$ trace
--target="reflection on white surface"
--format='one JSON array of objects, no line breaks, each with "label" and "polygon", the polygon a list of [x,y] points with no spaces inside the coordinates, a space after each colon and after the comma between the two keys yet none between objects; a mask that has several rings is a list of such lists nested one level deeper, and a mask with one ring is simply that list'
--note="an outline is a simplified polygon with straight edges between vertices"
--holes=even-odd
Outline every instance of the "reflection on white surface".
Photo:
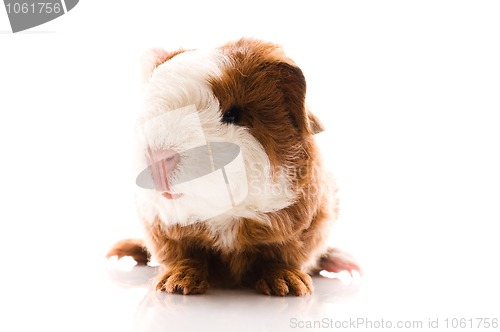
[{"label": "reflection on white surface", "polygon": [[[385,326],[377,330],[403,331],[428,329],[430,323],[438,320],[441,329],[454,318],[472,319],[475,323],[476,318],[500,319],[497,310],[500,304],[499,291],[494,275],[484,275],[480,284],[471,279],[467,281],[463,274],[452,274],[416,268],[411,261],[398,263],[399,269],[381,266],[377,269],[367,268],[362,277],[358,275],[337,274],[335,279],[318,276],[313,278],[314,294],[303,297],[277,297],[258,294],[253,289],[209,289],[208,294],[187,296],[154,291],[154,280],[159,267],[130,266],[130,261],[108,261],[107,272],[111,283],[103,283],[98,291],[102,300],[90,312],[91,317],[98,317],[96,312],[107,308],[106,326],[116,329],[137,332],[182,331],[327,331],[337,330],[370,331],[376,326]],[[396,325],[403,324],[403,328]]]},{"label": "reflection on white surface", "polygon": [[326,278],[333,279],[339,279],[343,284],[348,285],[352,284],[355,285],[360,283],[361,281],[361,274],[357,271],[354,270],[352,271],[329,272],[325,270],[319,272],[320,275]]},{"label": "reflection on white surface", "polygon": [[289,329],[293,330],[291,320],[296,319],[301,321],[319,319],[328,316],[328,309],[330,305],[346,303],[355,297],[361,285],[357,284],[346,285],[338,279],[331,279],[319,276],[313,278],[315,290],[313,295],[302,297],[278,297],[261,295],[250,289],[210,289],[207,294],[187,296],[154,291],[152,280],[158,269],[150,267],[135,267],[131,270],[109,269],[109,275],[114,283],[126,288],[144,287],[144,296],[137,307],[133,327],[134,332],[149,332],[170,330],[183,331],[222,331],[230,328],[236,331],[285,331]]}]

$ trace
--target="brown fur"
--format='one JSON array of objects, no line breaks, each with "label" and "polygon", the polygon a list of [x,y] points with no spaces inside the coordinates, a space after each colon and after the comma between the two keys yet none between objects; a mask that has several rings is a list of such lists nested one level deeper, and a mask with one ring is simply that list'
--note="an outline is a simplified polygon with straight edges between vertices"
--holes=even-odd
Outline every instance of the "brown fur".
[{"label": "brown fur", "polygon": [[[328,192],[313,134],[323,129],[321,124],[305,107],[306,82],[301,71],[276,45],[249,39],[243,39],[220,48],[232,61],[221,78],[212,78],[211,85],[214,93],[220,102],[222,113],[231,107],[237,107],[243,110],[240,125],[246,127],[265,149],[275,174],[284,169],[291,180],[296,197],[295,203],[282,210],[268,214],[270,226],[251,219],[242,219],[234,225],[237,235],[233,246],[229,248],[218,245],[218,235],[210,233],[202,223],[185,226],[166,226],[159,220],[145,221],[148,247],[165,271],[158,279],[157,289],[172,293],[193,294],[206,292],[208,285],[246,285],[255,287],[261,293],[283,296],[288,294],[303,295],[313,292],[311,278],[306,273],[329,265],[325,243],[330,224],[335,220],[337,212],[335,190]],[[135,259],[143,263],[147,257],[141,242],[120,242],[108,253],[122,256],[127,249]],[[305,266],[311,259],[319,261],[317,266]]]}]

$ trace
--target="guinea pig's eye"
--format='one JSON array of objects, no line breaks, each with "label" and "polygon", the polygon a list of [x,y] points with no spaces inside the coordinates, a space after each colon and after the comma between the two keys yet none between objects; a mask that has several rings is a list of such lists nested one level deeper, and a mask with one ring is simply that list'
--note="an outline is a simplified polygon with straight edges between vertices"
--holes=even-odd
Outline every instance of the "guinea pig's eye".
[{"label": "guinea pig's eye", "polygon": [[224,113],[222,117],[222,122],[228,124],[236,124],[240,121],[242,112],[241,108],[237,106],[233,106],[224,112]]}]

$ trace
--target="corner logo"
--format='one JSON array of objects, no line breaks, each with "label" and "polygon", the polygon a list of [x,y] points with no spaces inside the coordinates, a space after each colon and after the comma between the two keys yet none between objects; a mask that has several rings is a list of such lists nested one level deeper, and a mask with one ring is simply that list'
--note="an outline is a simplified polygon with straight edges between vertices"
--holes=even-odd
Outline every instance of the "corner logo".
[{"label": "corner logo", "polygon": [[32,0],[4,0],[4,3],[13,33],[25,30],[45,23],[65,14],[76,6],[79,0],[46,0],[51,2]]},{"label": "corner logo", "polygon": [[[142,170],[136,179],[136,183],[139,187],[161,194],[166,200],[161,200],[170,208],[171,216],[175,215],[178,220],[182,220],[182,211],[186,210],[186,206],[195,207],[197,219],[204,220],[214,217],[230,210],[242,202],[248,194],[248,183],[244,160],[240,146],[233,143],[221,141],[211,141],[206,138],[197,109],[193,104],[185,107],[169,111],[147,120],[138,128],[138,141],[141,151]],[[183,128],[183,132],[190,138],[186,141],[173,143],[177,138],[178,128]],[[165,142],[170,142],[169,147],[164,146]]]}]

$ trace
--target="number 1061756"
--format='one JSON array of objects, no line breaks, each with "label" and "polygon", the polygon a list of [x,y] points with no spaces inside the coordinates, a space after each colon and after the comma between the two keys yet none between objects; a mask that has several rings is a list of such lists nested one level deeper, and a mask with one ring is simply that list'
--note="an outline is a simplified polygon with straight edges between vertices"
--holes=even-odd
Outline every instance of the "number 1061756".
[{"label": "number 1061756", "polygon": [[53,14],[51,13],[59,14],[63,9],[60,3],[43,2],[29,3],[16,2],[6,3],[6,7],[8,14],[14,13],[15,14]]}]

